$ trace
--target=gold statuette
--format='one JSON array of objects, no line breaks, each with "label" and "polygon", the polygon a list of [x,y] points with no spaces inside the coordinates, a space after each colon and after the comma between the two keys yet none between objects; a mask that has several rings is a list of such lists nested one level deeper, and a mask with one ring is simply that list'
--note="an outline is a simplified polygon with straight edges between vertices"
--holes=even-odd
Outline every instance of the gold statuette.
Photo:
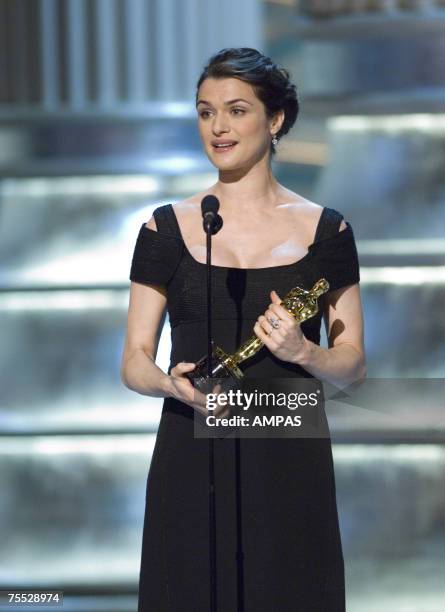
[{"label": "gold statuette", "polygon": [[[212,356],[212,378],[217,378],[222,386],[222,392],[238,386],[244,375],[238,365],[257,353],[265,344],[254,334],[238,348],[236,352],[230,355],[226,353],[219,347],[214,348]],[[299,287],[294,288],[286,294],[281,304],[295,319],[298,324],[318,314],[319,309],[318,304],[318,298],[329,290],[329,283],[323,278],[316,282],[310,290]],[[210,380],[208,374],[208,361],[206,355],[197,362],[194,370],[186,375],[196,388],[205,393],[213,389],[214,381]]]}]

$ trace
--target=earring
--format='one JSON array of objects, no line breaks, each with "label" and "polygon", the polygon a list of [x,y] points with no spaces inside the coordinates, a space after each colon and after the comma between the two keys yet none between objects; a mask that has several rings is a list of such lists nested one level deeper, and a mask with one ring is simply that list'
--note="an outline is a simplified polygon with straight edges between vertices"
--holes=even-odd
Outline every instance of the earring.
[{"label": "earring", "polygon": [[278,140],[276,135],[274,135],[271,142],[272,142],[272,143],[275,147],[278,143]]}]

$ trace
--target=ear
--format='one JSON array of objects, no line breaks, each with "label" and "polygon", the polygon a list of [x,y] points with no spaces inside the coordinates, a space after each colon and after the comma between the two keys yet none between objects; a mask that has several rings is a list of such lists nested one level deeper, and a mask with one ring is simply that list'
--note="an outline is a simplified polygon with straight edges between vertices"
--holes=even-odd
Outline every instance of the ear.
[{"label": "ear", "polygon": [[276,113],[273,117],[270,122],[270,127],[271,133],[275,133],[274,134],[278,133],[281,128],[284,121],[285,115],[285,113],[283,109],[282,109]]}]

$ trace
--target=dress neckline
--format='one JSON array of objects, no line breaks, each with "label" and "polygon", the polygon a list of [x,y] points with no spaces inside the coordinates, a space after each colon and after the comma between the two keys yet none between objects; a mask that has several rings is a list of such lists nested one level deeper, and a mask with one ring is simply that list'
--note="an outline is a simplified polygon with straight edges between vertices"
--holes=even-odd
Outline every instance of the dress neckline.
[{"label": "dress neckline", "polygon": [[[345,220],[346,228],[338,231],[333,235],[318,239],[309,245],[307,253],[297,261],[287,264],[257,268],[246,268],[222,266],[211,264],[211,268],[217,271],[228,271],[249,273],[262,272],[269,270],[292,270],[309,260],[314,254],[317,248],[324,244],[333,242],[344,241],[350,239],[352,231],[350,223]],[[207,264],[199,261],[194,258],[190,252],[182,236],[175,212],[171,204],[167,204],[170,208],[170,216],[176,228],[176,235],[169,232],[164,232],[147,227],[145,221],[141,226],[141,232],[158,236],[174,240],[182,244],[184,254],[190,261],[194,265],[201,268],[205,268]],[[328,208],[324,206],[317,225],[315,237],[316,238],[323,216],[327,214]]]},{"label": "dress neckline", "polygon": [[[308,247],[307,253],[302,257],[296,261],[288,264],[284,264],[273,266],[251,268],[223,266],[211,264],[211,269],[216,269],[243,272],[261,271],[279,269],[290,269],[295,267],[313,255],[313,250],[319,242],[314,240]],[[186,256],[197,265],[205,268],[208,265],[195,259],[189,250],[183,237],[176,214],[171,203],[168,204],[168,205],[177,230],[177,236],[183,245]],[[328,208],[324,206],[317,225],[315,235],[316,235]]]}]

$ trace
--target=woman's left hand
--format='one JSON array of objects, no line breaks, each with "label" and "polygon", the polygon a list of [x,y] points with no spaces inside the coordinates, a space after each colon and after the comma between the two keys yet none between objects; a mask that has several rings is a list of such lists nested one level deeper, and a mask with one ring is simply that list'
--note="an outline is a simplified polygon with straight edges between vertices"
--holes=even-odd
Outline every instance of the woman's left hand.
[{"label": "woman's left hand", "polygon": [[[260,315],[253,328],[256,336],[264,343],[275,356],[281,360],[297,364],[306,348],[306,338],[301,330],[300,324],[296,322],[295,318],[281,305],[281,299],[273,289],[270,293],[272,301],[264,315]],[[278,327],[273,327],[272,322],[278,322]]]}]

